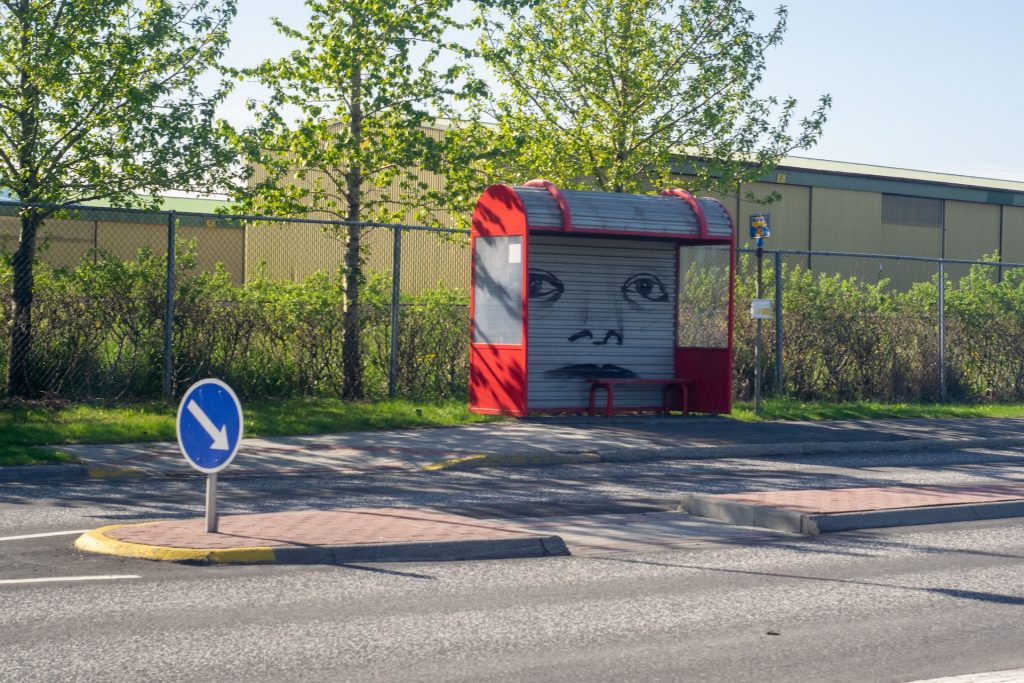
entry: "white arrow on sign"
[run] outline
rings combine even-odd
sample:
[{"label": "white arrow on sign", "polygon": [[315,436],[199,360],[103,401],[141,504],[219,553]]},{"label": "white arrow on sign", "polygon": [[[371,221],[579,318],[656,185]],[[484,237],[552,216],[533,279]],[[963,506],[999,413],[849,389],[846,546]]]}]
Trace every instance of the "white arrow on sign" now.
[{"label": "white arrow on sign", "polygon": [[196,402],[190,399],[187,405],[188,412],[194,417],[213,440],[213,444],[209,447],[213,450],[230,450],[226,428],[226,424],[218,430],[210,419]]}]

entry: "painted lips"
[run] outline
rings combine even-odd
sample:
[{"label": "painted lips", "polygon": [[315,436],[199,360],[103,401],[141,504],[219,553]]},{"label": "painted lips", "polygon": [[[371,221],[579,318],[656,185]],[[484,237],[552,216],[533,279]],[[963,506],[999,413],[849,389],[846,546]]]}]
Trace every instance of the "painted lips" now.
[{"label": "painted lips", "polygon": [[611,364],[572,364],[546,371],[543,376],[552,379],[596,378],[633,378],[637,376],[635,372],[623,367]]}]

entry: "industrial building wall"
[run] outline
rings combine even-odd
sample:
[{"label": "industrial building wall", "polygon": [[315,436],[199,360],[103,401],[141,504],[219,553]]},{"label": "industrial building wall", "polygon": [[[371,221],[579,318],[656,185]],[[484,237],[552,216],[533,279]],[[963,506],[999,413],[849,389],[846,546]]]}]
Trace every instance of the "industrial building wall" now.
[{"label": "industrial building wall", "polygon": [[[37,242],[44,260],[56,267],[74,267],[95,245],[96,223],[92,221],[49,221],[44,224],[37,237]],[[16,216],[0,216],[0,253],[13,253],[18,246],[20,231],[20,218]]]},{"label": "industrial building wall", "polygon": [[[39,232],[40,258],[54,268],[74,268],[87,258],[93,249],[128,261],[137,258],[140,249],[146,248],[159,255],[166,253],[167,233],[165,218],[159,216],[154,223],[128,220],[97,220],[56,218],[45,220]],[[243,276],[243,237],[241,228],[179,226],[178,233],[179,240],[196,242],[198,266],[199,270],[211,270],[219,263],[223,264],[236,284],[241,284]],[[12,252],[17,246],[21,220],[15,216],[0,216],[0,251]]]},{"label": "industrial building wall", "polygon": [[881,194],[822,188],[815,188],[811,218],[811,250],[876,253],[881,249]]},{"label": "industrial building wall", "polygon": [[1000,218],[1001,206],[953,201],[946,200],[945,205],[945,250],[944,257],[952,259],[977,260],[998,250],[999,246]]},{"label": "industrial building wall", "polygon": [[[742,184],[738,211],[736,215],[736,223],[739,234],[738,246],[752,248],[756,246],[749,238],[749,216],[754,213],[769,213],[771,217],[771,235],[766,244],[766,248],[779,249],[805,250],[810,248],[810,188],[806,187],[780,184],[760,183]],[[760,204],[742,199],[748,192],[760,199],[778,193],[782,198],[767,204]]]},{"label": "industrial building wall", "polygon": [[1002,260],[1009,262],[1024,263],[1024,207],[1003,206],[1002,223]]}]

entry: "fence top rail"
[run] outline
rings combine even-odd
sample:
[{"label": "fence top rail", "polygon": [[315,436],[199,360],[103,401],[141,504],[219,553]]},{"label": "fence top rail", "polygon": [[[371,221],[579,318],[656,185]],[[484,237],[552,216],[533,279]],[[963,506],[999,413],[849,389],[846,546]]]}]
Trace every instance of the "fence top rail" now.
[{"label": "fence top rail", "polygon": [[433,227],[420,225],[366,221],[356,222],[339,220],[293,217],[282,217],[255,215],[181,211],[177,210],[149,210],[140,208],[95,206],[82,204],[49,204],[0,201],[0,207],[25,208],[35,208],[59,211],[83,211],[113,214],[135,214],[151,216],[170,216],[218,219],[222,221],[292,223],[310,224],[341,227],[382,228],[468,235],[471,231],[464,229]]},{"label": "fence top rail", "polygon": [[[870,253],[844,252],[801,250],[773,250],[763,249],[762,253],[769,255],[773,254],[807,256],[852,257],[935,263],[970,265],[982,265],[994,267],[1024,267],[1024,263],[997,261],[990,261],[955,259],[931,257],[893,255]],[[758,252],[756,248],[739,248],[736,252],[753,254]]]}]

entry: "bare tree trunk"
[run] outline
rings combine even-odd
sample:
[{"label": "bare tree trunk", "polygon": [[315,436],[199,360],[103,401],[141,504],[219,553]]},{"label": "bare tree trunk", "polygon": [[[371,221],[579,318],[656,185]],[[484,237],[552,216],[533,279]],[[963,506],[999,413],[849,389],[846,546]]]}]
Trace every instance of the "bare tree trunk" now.
[{"label": "bare tree trunk", "polygon": [[[360,322],[360,289],[362,284],[361,229],[353,224],[347,227],[344,282],[345,306],[343,321],[343,331],[344,335],[342,352],[343,380],[343,398],[360,399],[364,396],[362,377],[362,351]],[[356,68],[351,79],[350,120],[349,124],[355,150],[360,149],[363,131],[363,117],[361,103],[362,87],[361,70]],[[348,208],[347,220],[353,223],[359,222],[361,218],[362,167],[357,157],[346,175]]]},{"label": "bare tree trunk", "polygon": [[13,259],[13,284],[12,289],[13,309],[7,373],[7,394],[11,397],[28,397],[31,391],[30,374],[30,364],[33,294],[34,288],[33,264],[38,226],[41,222],[41,218],[36,210],[30,209],[22,217],[19,245]]}]

